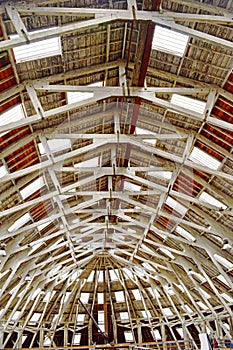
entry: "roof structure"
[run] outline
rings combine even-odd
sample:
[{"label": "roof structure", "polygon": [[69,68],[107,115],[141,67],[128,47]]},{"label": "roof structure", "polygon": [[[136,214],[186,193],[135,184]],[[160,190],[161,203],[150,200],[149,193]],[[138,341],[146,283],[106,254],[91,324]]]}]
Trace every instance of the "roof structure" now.
[{"label": "roof structure", "polygon": [[0,348],[45,347],[103,344],[140,343],[190,340],[190,348],[199,349],[199,334],[204,330],[220,339],[232,339],[233,275],[233,154],[233,0],[65,0],[12,1],[2,1],[0,8],[0,185],[0,261]]}]

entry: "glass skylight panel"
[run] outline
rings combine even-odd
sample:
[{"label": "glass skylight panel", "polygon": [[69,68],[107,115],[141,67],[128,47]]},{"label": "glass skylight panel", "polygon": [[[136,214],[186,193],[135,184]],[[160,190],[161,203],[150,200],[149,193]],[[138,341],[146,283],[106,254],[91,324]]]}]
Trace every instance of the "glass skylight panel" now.
[{"label": "glass skylight panel", "polygon": [[200,196],[199,195],[199,199],[203,201],[219,208],[225,209],[228,207],[225,205],[221,202],[212,196],[210,195],[206,192],[202,192]]},{"label": "glass skylight panel", "polygon": [[109,270],[109,273],[111,281],[115,281],[118,280],[119,276],[118,278],[118,271],[116,270]]},{"label": "glass skylight panel", "polygon": [[116,302],[124,302],[125,298],[124,297],[124,292],[122,291],[117,291],[116,293],[115,291]]},{"label": "glass skylight panel", "polygon": [[104,278],[103,273],[103,271],[99,271],[98,274],[98,282],[103,282]]},{"label": "glass skylight panel", "polygon": [[129,316],[128,312],[120,312],[120,319],[123,320],[129,320]]},{"label": "glass skylight panel", "polygon": [[38,322],[41,316],[41,313],[34,313],[30,320],[30,322]]},{"label": "glass skylight panel", "polygon": [[187,109],[193,112],[197,112],[198,113],[203,114],[205,110],[206,104],[205,102],[192,98],[181,95],[175,94],[173,94],[171,98],[171,104]]},{"label": "glass skylight panel", "polygon": [[95,270],[92,270],[87,279],[87,282],[92,282],[94,277],[95,272],[93,271]]},{"label": "glass skylight panel", "polygon": [[71,292],[66,292],[64,296],[64,303],[66,303],[68,301],[71,294]]},{"label": "glass skylight panel", "polygon": [[104,319],[104,311],[100,310],[98,312],[98,325],[102,332],[106,331],[105,330]]},{"label": "glass skylight panel", "polygon": [[44,297],[43,300],[43,302],[47,302],[51,299],[52,299],[56,292],[57,291],[49,291],[51,292],[47,292]]},{"label": "glass skylight panel", "polygon": [[156,296],[158,298],[162,297],[161,296],[157,289],[154,287],[155,288],[149,287],[148,289],[151,294],[153,297]]},{"label": "glass skylight panel", "polygon": [[38,294],[42,293],[41,292],[41,288],[38,287],[32,294],[30,299],[33,300],[38,296]]},{"label": "glass skylight panel", "polygon": [[208,309],[207,305],[206,305],[202,302],[201,301],[197,301],[198,306],[203,310],[207,310]]},{"label": "glass skylight panel", "polygon": [[224,299],[230,303],[233,303],[233,298],[228,295],[229,294],[223,293],[221,295]]},{"label": "glass skylight panel", "polygon": [[11,318],[12,321],[15,321],[20,317],[21,311],[15,311]]},{"label": "glass skylight panel", "polygon": [[208,153],[197,147],[194,147],[189,157],[190,160],[198,164],[209,167],[211,169],[216,170],[220,168],[221,162],[214,157],[208,154]]},{"label": "glass skylight panel", "polygon": [[[67,94],[67,100],[68,104],[70,104],[82,101],[90,98],[94,96],[94,93],[92,92],[86,92],[72,91],[68,91]],[[98,81],[100,82],[91,83],[93,84],[89,84],[86,86],[93,87],[102,87],[103,83],[102,81]]]},{"label": "glass skylight panel", "polygon": [[184,333],[182,328],[176,328],[176,330],[182,339],[183,337],[184,339]]},{"label": "glass skylight panel", "polygon": [[185,311],[189,313],[192,313],[193,311],[188,304],[185,304],[182,306],[184,310]]},{"label": "glass skylight panel", "polygon": [[[48,145],[49,148],[52,153],[58,152],[70,149],[71,147],[71,143],[70,139],[52,139],[47,141]],[[46,154],[45,150],[42,144],[43,143],[38,143],[38,146],[40,154],[42,155]]]},{"label": "glass skylight panel", "polygon": [[[25,118],[25,115],[22,104],[17,104],[12,107],[9,108],[0,114],[0,126],[3,126],[9,124]],[[7,132],[5,132],[0,135],[3,135]]]},{"label": "glass skylight panel", "polygon": [[170,171],[150,171],[149,170],[148,175],[158,178],[167,179],[165,180],[170,180],[172,176],[172,172]]},{"label": "glass skylight panel", "polygon": [[98,157],[97,157],[83,161],[79,163],[74,164],[74,167],[77,168],[82,168],[95,167],[99,167],[100,165],[100,158]]},{"label": "glass skylight panel", "polygon": [[142,310],[141,312],[144,319],[149,318],[151,318],[151,314],[149,310],[145,311],[147,310]]},{"label": "glass skylight panel", "polygon": [[173,259],[175,259],[174,255],[168,250],[165,248],[159,248],[160,250],[170,258]]},{"label": "glass skylight panel", "polygon": [[154,331],[153,329],[154,336],[156,340],[161,340],[162,338],[160,333],[159,330],[155,329]]},{"label": "glass skylight panel", "polygon": [[214,254],[215,259],[222,265],[228,269],[231,270],[229,269],[233,269],[233,263],[232,263],[227,259],[217,254]]},{"label": "glass skylight panel", "polygon": [[77,322],[83,324],[85,319],[85,314],[78,314],[77,317]]},{"label": "glass skylight panel", "polygon": [[[39,59],[63,54],[62,53],[60,37],[58,36],[56,37],[50,38],[42,40],[36,42],[32,42],[16,47],[13,48],[14,53],[16,61],[16,63],[18,63]],[[12,39],[17,37],[17,35],[12,35],[11,38]],[[33,33],[36,33],[40,31],[38,31],[34,31]],[[32,34],[32,32],[31,33],[28,34]]]},{"label": "glass skylight panel", "polygon": [[81,333],[78,333],[74,335],[73,344],[74,345],[80,345],[81,337]]},{"label": "glass skylight panel", "polygon": [[124,331],[125,339],[126,342],[133,342],[134,341],[132,332],[130,331]]},{"label": "glass skylight panel", "polygon": [[184,229],[180,226],[177,226],[176,231],[179,234],[185,238],[190,241],[194,241],[193,242],[196,240],[188,231]]},{"label": "glass skylight panel", "polygon": [[80,297],[80,301],[81,300],[83,304],[87,304],[89,299],[89,293],[85,292],[82,292]]},{"label": "glass skylight panel", "polygon": [[206,291],[201,288],[199,288],[200,292],[204,297],[206,299],[212,298],[211,297]]},{"label": "glass skylight panel", "polygon": [[133,289],[132,292],[134,296],[135,299],[137,300],[141,300],[141,295],[138,289]]},{"label": "glass skylight panel", "polygon": [[43,346],[47,347],[45,346],[51,346],[51,339],[47,336],[46,335],[44,339]]},{"label": "glass skylight panel", "polygon": [[166,316],[172,316],[173,314],[173,313],[170,308],[163,308],[162,311],[165,317]]},{"label": "glass skylight panel", "polygon": [[122,269],[124,273],[126,279],[127,278],[133,278],[133,274],[131,270],[125,267],[125,268]]},{"label": "glass skylight panel", "polygon": [[217,279],[221,281],[223,283],[229,286],[229,284],[225,277],[223,275],[219,274],[217,277]]},{"label": "glass skylight panel", "polygon": [[98,304],[103,304],[104,302],[104,293],[98,293],[97,296]]},{"label": "glass skylight panel", "polygon": [[26,198],[40,189],[45,185],[44,180],[42,177],[40,177],[38,178],[22,189],[21,188],[20,193],[23,199],[25,199]]},{"label": "glass skylight panel", "polygon": [[185,51],[189,38],[190,37],[186,35],[170,29],[157,25],[156,24],[155,28],[153,40],[152,45],[152,49],[154,49],[165,52],[170,53],[174,55],[182,57]]},{"label": "glass skylight panel", "polygon": [[52,221],[48,221],[42,224],[37,226],[37,228],[40,232],[41,231],[46,227],[52,223]]},{"label": "glass skylight panel", "polygon": [[173,197],[168,196],[165,202],[166,204],[172,208],[177,212],[183,215],[185,215],[188,209],[188,208],[178,202],[172,198]]},{"label": "glass skylight panel", "polygon": [[29,214],[27,213],[25,214],[18,219],[8,228],[8,232],[12,232],[15,231],[23,226],[29,221],[31,220],[31,218]]},{"label": "glass skylight panel", "polygon": [[0,166],[0,178],[1,178],[6,175],[8,174],[8,173],[4,165],[2,166]]},{"label": "glass skylight panel", "polygon": [[127,191],[140,191],[141,187],[141,186],[134,184],[128,181],[124,181],[124,190]]}]

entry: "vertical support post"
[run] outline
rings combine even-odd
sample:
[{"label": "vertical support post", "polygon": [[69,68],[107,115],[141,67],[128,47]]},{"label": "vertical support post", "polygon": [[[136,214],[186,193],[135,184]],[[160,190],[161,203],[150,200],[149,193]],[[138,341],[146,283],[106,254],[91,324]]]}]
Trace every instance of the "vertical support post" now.
[{"label": "vertical support post", "polygon": [[4,349],[3,344],[4,330],[3,331],[4,327],[2,323],[0,323],[0,350],[3,350]]},{"label": "vertical support post", "polygon": [[64,329],[64,346],[68,346],[68,326],[69,325],[65,324]]},{"label": "vertical support post", "polygon": [[44,325],[42,325],[42,328],[40,330],[39,336],[40,334],[39,341],[39,347],[41,347],[41,349],[44,345]]},{"label": "vertical support post", "polygon": [[116,321],[117,320],[113,319],[113,335],[114,343],[117,344],[117,326]]},{"label": "vertical support post", "polygon": [[166,334],[165,325],[163,324],[161,324],[161,331],[162,341],[164,344],[163,345],[163,349],[166,350],[167,348],[165,343],[166,341]]},{"label": "vertical support post", "polygon": [[108,309],[107,300],[107,296],[106,289],[107,291],[106,280],[106,274],[105,276],[106,270],[104,270],[103,277],[104,292],[103,296],[104,300],[104,306],[103,304],[104,310],[104,329],[106,334],[108,335],[109,331],[108,322]]},{"label": "vertical support post", "polygon": [[138,341],[140,343],[142,343],[142,334],[141,323],[139,319],[137,319],[137,327]]},{"label": "vertical support post", "polygon": [[89,319],[88,330],[88,344],[89,346],[92,345],[92,327],[93,323],[91,319]]}]

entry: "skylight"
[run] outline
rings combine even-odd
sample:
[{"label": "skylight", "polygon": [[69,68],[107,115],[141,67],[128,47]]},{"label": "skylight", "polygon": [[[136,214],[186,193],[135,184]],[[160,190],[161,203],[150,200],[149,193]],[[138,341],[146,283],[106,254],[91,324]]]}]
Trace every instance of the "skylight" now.
[{"label": "skylight", "polygon": [[148,289],[151,294],[153,297],[156,296],[158,298],[162,297],[161,296],[157,289],[154,287],[155,288],[149,287]]},{"label": "skylight", "polygon": [[124,331],[125,339],[126,342],[133,342],[134,341],[132,332],[130,331]]},{"label": "skylight", "polygon": [[103,271],[99,271],[98,274],[98,282],[103,282],[104,278]]},{"label": "skylight", "polygon": [[28,197],[32,194],[39,190],[41,188],[45,185],[44,180],[42,177],[39,177],[21,190],[20,189],[20,193],[23,199],[27,198]]},{"label": "skylight", "polygon": [[31,216],[27,213],[25,214],[18,219],[8,228],[8,232],[12,232],[15,231],[23,226],[30,220],[31,220]]},{"label": "skylight", "polygon": [[229,294],[223,293],[221,295],[224,299],[230,303],[233,303],[233,298],[228,295]]},{"label": "skylight", "polygon": [[38,296],[38,294],[42,293],[41,292],[41,288],[38,287],[32,294],[30,299],[33,300]]},{"label": "skylight", "polygon": [[75,164],[74,165],[75,168],[82,168],[95,167],[99,167],[100,165],[100,157],[94,157],[96,158],[92,158]]},{"label": "skylight", "polygon": [[45,336],[43,344],[43,346],[51,346],[51,339],[47,336]]},{"label": "skylight", "polygon": [[[52,139],[47,141],[48,145],[49,148],[52,153],[59,152],[65,150],[67,150],[71,148],[71,143],[70,139]],[[38,146],[40,154],[42,155],[46,154],[45,150],[42,144],[43,143],[38,143]]]},{"label": "skylight", "polygon": [[223,283],[229,286],[229,284],[225,277],[223,275],[219,274],[217,277],[217,279],[221,281]]},{"label": "skylight", "polygon": [[217,254],[214,254],[215,259],[221,264],[225,267],[230,270],[231,269],[233,269],[233,263],[232,263],[227,259]]},{"label": "skylight", "polygon": [[116,301],[119,302],[124,302],[125,298],[124,300],[124,292],[122,291],[118,291],[116,292],[115,293]]},{"label": "skylight", "polygon": [[175,94],[173,94],[171,98],[171,104],[187,109],[193,112],[197,112],[198,113],[203,114],[205,110],[206,104],[205,102],[192,98],[181,95]]},{"label": "skylight", "polygon": [[202,192],[200,196],[199,195],[199,199],[203,201],[219,208],[225,209],[228,207],[225,205],[221,202],[212,196],[210,195],[206,192]]},{"label": "skylight", "polygon": [[189,38],[190,37],[186,35],[158,25],[156,25],[155,28],[153,40],[152,45],[152,49],[154,49],[172,54],[178,56],[182,57],[185,51]]},{"label": "skylight", "polygon": [[[150,135],[153,133],[149,130],[145,129],[137,127],[136,127],[135,131],[136,135],[143,135],[147,134]],[[157,140],[156,139],[156,138],[152,139],[143,139],[143,141],[153,145],[154,146]]]},{"label": "skylight", "polygon": [[44,297],[43,302],[47,302],[51,299],[52,299],[56,292],[57,291],[49,291],[51,292],[47,292]]},{"label": "skylight", "polygon": [[174,210],[182,215],[185,215],[188,209],[188,208],[178,202],[172,198],[173,197],[168,196],[165,202],[167,205],[174,209]]},{"label": "skylight", "polygon": [[[60,37],[59,36],[51,38],[42,40],[35,42],[31,42],[24,45],[22,45],[18,47],[14,47],[13,49],[16,61],[16,63],[27,62],[25,61],[30,61],[47,57],[50,57],[63,54],[62,53]],[[11,39],[13,39],[17,37],[17,35],[13,35],[12,34]],[[35,31],[28,34],[36,33],[39,31]]]},{"label": "skylight", "polygon": [[116,270],[109,270],[109,273],[111,281],[115,281],[118,280],[119,276],[118,278],[118,271]]},{"label": "skylight", "polygon": [[204,297],[206,299],[212,298],[211,297],[206,291],[201,288],[199,288],[200,292]]},{"label": "skylight", "polygon": [[149,174],[147,175],[152,176],[158,178],[167,179],[165,180],[170,180],[172,176],[172,172],[170,171],[151,171],[147,173]]},{"label": "skylight", "polygon": [[80,301],[81,300],[83,304],[87,304],[89,299],[89,293],[83,292],[82,292],[80,297]]},{"label": "skylight", "polygon": [[133,191],[131,192],[136,191],[140,191],[141,187],[141,186],[134,184],[128,181],[124,181],[124,190],[127,191]]},{"label": "skylight", "polygon": [[[68,91],[67,94],[67,100],[68,104],[70,104],[82,101],[90,98],[94,96],[94,93],[92,92],[86,92],[72,91]],[[95,83],[89,84],[86,86],[93,87],[102,87],[103,83],[104,82],[100,81]]]},{"label": "skylight", "polygon": [[123,320],[128,320],[129,319],[129,315],[128,312],[120,312],[120,319]]},{"label": "skylight", "polygon": [[95,272],[93,271],[95,270],[92,270],[87,279],[87,282],[92,282],[94,277]]},{"label": "skylight", "polygon": [[165,317],[166,316],[172,316],[173,314],[173,313],[170,308],[163,308],[162,311]]},{"label": "skylight", "polygon": [[192,313],[193,311],[188,304],[185,304],[182,306],[184,310],[185,311],[189,313]]},{"label": "skylight", "polygon": [[176,330],[182,339],[183,337],[184,339],[184,333],[182,328],[176,328]]},{"label": "skylight", "polygon": [[216,170],[220,168],[221,162],[214,157],[208,154],[208,153],[197,147],[194,147],[189,157],[189,159],[196,163],[209,167],[211,169]]},{"label": "skylight", "polygon": [[79,323],[83,324],[85,319],[85,314],[78,314],[77,317],[77,323]]},{"label": "skylight", "polygon": [[12,321],[15,321],[20,317],[21,311],[15,311],[11,318]]},{"label": "skylight", "polygon": [[197,301],[198,306],[203,310],[207,310],[208,309],[207,305],[206,305],[202,302],[201,301]]},{"label": "skylight", "polygon": [[196,240],[188,231],[184,229],[180,226],[177,226],[176,231],[179,234],[185,238],[190,241],[194,241],[193,242]]},{"label": "skylight", "polygon": [[165,248],[159,248],[160,250],[170,258],[173,259],[175,259],[174,255],[168,250]]},{"label": "skylight", "polygon": [[34,313],[30,320],[30,322],[38,322],[41,316],[41,313]]},{"label": "skylight", "polygon": [[98,304],[103,304],[104,302],[104,293],[98,293],[97,296]]},{"label": "skylight", "polygon": [[145,318],[151,318],[151,314],[149,310],[141,310],[141,311],[143,318],[147,319]]},{"label": "skylight", "polygon": [[104,311],[100,310],[98,310],[98,325],[102,332],[105,332],[104,317]]},{"label": "skylight", "polygon": [[81,337],[81,333],[78,333],[74,335],[73,344],[74,345],[80,345]]},{"label": "skylight", "polygon": [[154,331],[153,329],[154,336],[156,340],[161,340],[162,338],[160,333],[159,330],[155,329]]},{"label": "skylight", "polygon": [[134,296],[135,299],[137,300],[141,300],[141,295],[138,289],[133,289],[132,292]]},{"label": "skylight", "polygon": [[52,221],[48,221],[44,223],[37,226],[37,228],[40,232],[41,231],[46,227],[51,224]]},{"label": "skylight", "polygon": [[1,178],[6,175],[8,174],[8,173],[5,166],[4,165],[0,167],[0,178]]},{"label": "skylight", "polygon": [[122,269],[124,273],[126,278],[133,278],[133,276],[132,272],[129,268],[125,267]]},{"label": "skylight", "polygon": [[[8,124],[25,118],[25,115],[22,104],[17,104],[12,107],[9,108],[0,114],[0,126],[3,126]],[[2,135],[1,136],[7,133],[5,132],[0,134]]]}]

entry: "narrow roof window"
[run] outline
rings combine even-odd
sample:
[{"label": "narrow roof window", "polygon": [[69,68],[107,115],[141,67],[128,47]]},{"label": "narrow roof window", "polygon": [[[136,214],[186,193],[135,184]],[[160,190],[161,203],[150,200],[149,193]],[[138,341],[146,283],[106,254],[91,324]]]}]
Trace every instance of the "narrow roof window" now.
[{"label": "narrow roof window", "polygon": [[151,318],[151,314],[149,310],[141,310],[142,316],[146,319],[147,318]]},{"label": "narrow roof window", "polygon": [[[86,92],[72,91],[68,91],[67,94],[67,100],[68,104],[70,104],[82,101],[90,98],[94,96],[94,93],[92,92]],[[86,85],[89,87],[102,87],[103,83],[102,81],[100,81],[90,84]]]},{"label": "narrow roof window", "polygon": [[78,314],[77,317],[77,323],[79,323],[83,324],[85,319],[85,314]]},{"label": "narrow roof window", "polygon": [[197,301],[198,306],[203,310],[207,310],[208,309],[207,305],[206,305],[202,302],[201,301]]},{"label": "narrow roof window", "polygon": [[192,313],[193,311],[188,304],[184,304],[182,307],[184,310],[185,311],[189,313]]},{"label": "narrow roof window", "polygon": [[116,301],[119,302],[124,302],[125,298],[124,300],[124,292],[122,291],[116,291],[115,293]]},{"label": "narrow roof window", "polygon": [[141,300],[141,295],[138,289],[133,289],[132,292],[136,300]]},{"label": "narrow roof window", "polygon": [[[47,57],[53,57],[51,56],[61,55],[62,51],[61,47],[61,43],[60,36],[50,38],[34,42],[16,47],[13,48],[14,53],[16,61],[16,63],[27,62],[25,61],[30,61]],[[29,34],[35,33],[42,32],[42,30],[39,31],[29,32]],[[18,35],[13,35],[12,34],[11,39],[18,37]]]},{"label": "narrow roof window", "polygon": [[20,228],[26,224],[30,219],[31,221],[31,215],[30,217],[29,213],[27,213],[25,214],[18,219],[8,228],[8,232],[12,232]]},{"label": "narrow roof window", "polygon": [[95,272],[93,271],[95,270],[92,270],[87,279],[87,282],[92,282],[94,277]]},{"label": "narrow roof window", "polygon": [[104,293],[97,293],[97,298],[98,304],[103,304],[104,302]]},{"label": "narrow roof window", "polygon": [[83,304],[87,304],[89,299],[89,294],[91,293],[86,292],[82,292],[80,297],[80,301],[81,300]]},{"label": "narrow roof window", "polygon": [[132,332],[130,331],[124,331],[125,339],[126,342],[133,342],[134,341]]},{"label": "narrow roof window", "polygon": [[162,252],[170,258],[173,259],[175,259],[174,255],[167,249],[165,248],[159,248]]},{"label": "narrow roof window", "polygon": [[172,176],[172,172],[170,171],[148,171],[148,175],[151,176],[158,178],[167,179],[165,180],[170,180]]},{"label": "narrow roof window", "polygon": [[184,333],[182,328],[176,328],[176,330],[182,339],[183,337],[184,339]]},{"label": "narrow roof window", "polygon": [[123,320],[128,320],[129,319],[129,315],[128,312],[120,312],[120,319]]},{"label": "narrow roof window", "polygon": [[152,49],[154,49],[172,54],[178,56],[182,57],[185,51],[189,38],[189,36],[173,30],[157,25],[156,24],[155,28],[153,40],[152,45]]},{"label": "narrow roof window", "polygon": [[233,269],[233,263],[232,263],[227,259],[217,254],[214,254],[215,259],[221,264],[228,269]]},{"label": "narrow roof window", "polygon": [[156,340],[161,340],[162,338],[160,333],[159,330],[155,329],[153,331],[154,336]]},{"label": "narrow roof window", "polygon": [[233,298],[231,298],[228,294],[224,293],[222,293],[221,296],[227,301],[231,303],[233,303]]},{"label": "narrow roof window", "polygon": [[177,94],[173,94],[171,98],[171,104],[173,104],[175,105],[189,110],[195,112],[202,114],[204,113],[206,105],[206,103],[202,101],[192,98]]},{"label": "narrow roof window", "polygon": [[204,193],[203,191],[199,197],[199,199],[203,201],[219,208],[225,209],[228,207],[221,202],[212,196],[208,194],[208,193],[204,191]]},{"label": "narrow roof window", "polygon": [[165,202],[166,204],[172,208],[177,212],[183,215],[185,215],[188,209],[188,208],[181,204],[177,201],[172,198],[173,197],[168,196]]},{"label": "narrow roof window", "polygon": [[128,181],[124,181],[124,190],[127,191],[127,190],[130,191],[140,191],[141,188],[142,187],[136,184],[134,184]]},{"label": "narrow roof window", "polygon": [[0,178],[1,178],[8,174],[8,173],[5,166],[4,165],[0,167]]},{"label": "narrow roof window", "polygon": [[74,335],[73,344],[74,345],[80,345],[81,337],[81,333],[78,333]]},{"label": "narrow roof window", "polygon": [[189,159],[196,163],[209,167],[211,169],[216,170],[220,168],[221,162],[214,157],[210,155],[206,152],[197,147],[194,147],[189,157]]},{"label": "narrow roof window", "polygon": [[41,313],[34,313],[31,318],[30,321],[31,322],[38,322],[41,316]]},{"label": "narrow roof window", "polygon": [[21,188],[20,193],[23,199],[27,198],[28,197],[44,186],[44,179],[41,177],[38,178],[22,189]]},{"label": "narrow roof window", "polygon": [[94,158],[93,158],[77,163],[74,164],[74,167],[77,168],[82,168],[95,167],[99,167],[100,165],[100,157],[96,157]]},{"label": "narrow roof window", "polygon": [[173,313],[170,308],[163,308],[162,311],[165,317],[166,316],[172,316],[173,314]]},{"label": "narrow roof window", "polygon": [[176,231],[179,234],[185,238],[190,241],[193,241],[193,243],[196,239],[186,230],[180,226],[177,226]]},{"label": "narrow roof window", "polygon": [[[50,139],[52,140],[48,140],[47,142],[51,152],[53,153],[69,149],[71,148],[71,143],[70,139]],[[42,144],[43,143],[38,143],[38,146],[40,154],[42,155],[46,154],[46,152]]]},{"label": "narrow roof window", "polygon": [[223,275],[219,274],[217,277],[218,281],[219,280],[226,285],[229,286],[229,284],[225,277]]},{"label": "narrow roof window", "polygon": [[[0,126],[4,126],[8,124],[12,123],[25,118],[25,115],[22,104],[20,103],[21,104],[17,104],[12,107],[9,108],[0,114]],[[0,134],[0,136],[2,136],[8,132],[4,132]]]},{"label": "narrow roof window", "polygon": [[15,311],[11,318],[12,321],[16,321],[19,317],[21,313],[21,311]]}]

